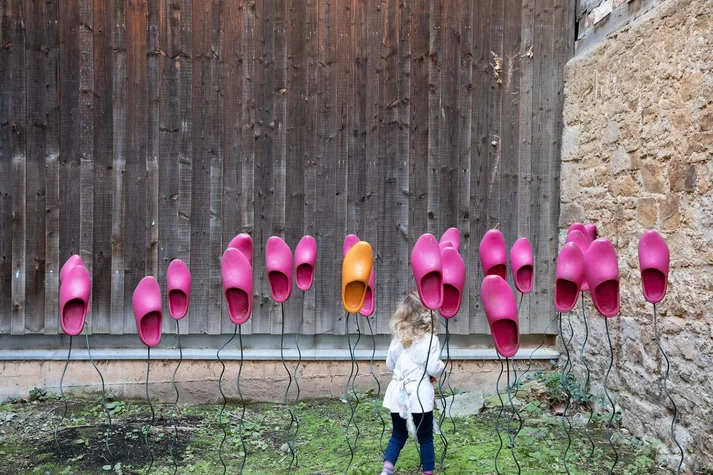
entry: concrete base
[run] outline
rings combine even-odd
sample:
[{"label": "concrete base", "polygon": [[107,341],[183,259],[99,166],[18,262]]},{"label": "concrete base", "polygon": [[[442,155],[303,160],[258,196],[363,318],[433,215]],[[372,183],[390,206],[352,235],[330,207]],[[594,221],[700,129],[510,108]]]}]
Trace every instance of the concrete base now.
[{"label": "concrete base", "polygon": [[[26,397],[34,387],[45,388],[50,393],[58,393],[60,376],[64,367],[64,361],[0,361],[0,399],[11,397]],[[177,375],[181,403],[214,403],[221,400],[217,381],[223,366],[215,360],[184,360]],[[299,374],[301,398],[337,397],[344,393],[345,386],[351,367],[351,361],[308,361],[301,364]],[[244,398],[248,400],[271,402],[281,402],[288,379],[281,361],[244,361],[241,379],[241,388]],[[106,360],[96,362],[104,377],[107,391],[122,399],[145,399],[146,362],[138,360]],[[500,362],[490,360],[454,360],[454,368],[451,380],[452,387],[464,391],[478,390],[488,394],[495,394],[495,382],[500,370]],[[94,395],[101,391],[100,378],[89,361],[71,360],[63,382],[65,394]],[[174,401],[175,395],[171,380],[177,361],[159,360],[151,362],[150,377],[150,389],[152,401],[168,403]],[[223,391],[229,399],[238,399],[236,384],[239,361],[225,361],[226,369],[223,381]],[[366,391],[377,385],[369,372],[369,361],[359,361],[359,371],[356,383],[358,390]],[[383,360],[374,363],[374,371],[380,380],[382,393],[391,379]],[[548,361],[534,360],[532,370],[541,369],[548,365]],[[521,372],[527,366],[527,361],[518,361],[518,368]],[[296,362],[287,361],[291,372]]]}]

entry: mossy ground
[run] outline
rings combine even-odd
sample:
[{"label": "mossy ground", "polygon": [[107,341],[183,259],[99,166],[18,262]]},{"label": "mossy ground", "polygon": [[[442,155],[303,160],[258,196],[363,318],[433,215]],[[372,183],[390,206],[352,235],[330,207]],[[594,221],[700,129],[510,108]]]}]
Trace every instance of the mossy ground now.
[{"label": "mossy ground", "polygon": [[[117,459],[110,460],[105,444],[106,419],[100,405],[95,400],[70,400],[69,410],[59,433],[61,457],[54,474],[85,474],[112,473],[112,461],[117,472],[126,474],[147,473],[151,456],[144,445],[143,426],[151,418],[148,406],[142,403],[121,402],[114,409],[111,447]],[[45,401],[7,403],[0,406],[0,474],[47,473],[57,460],[53,431],[64,409],[62,401],[51,398]],[[339,400],[313,400],[298,403],[296,410],[300,425],[295,446],[298,458],[291,473],[303,475],[343,474],[349,462],[350,452],[345,439],[345,429],[350,413],[349,404]],[[495,474],[494,460],[500,444],[495,427],[499,407],[490,407],[479,415],[454,420],[456,429],[448,418],[442,426],[449,446],[442,472],[453,475]],[[285,430],[291,418],[283,406],[275,404],[247,404],[242,431],[247,449],[247,460],[242,474],[285,474],[292,458],[285,443]],[[178,407],[178,438],[174,446],[178,457],[178,473],[219,474],[223,472],[217,452],[224,434],[218,424],[219,405],[192,405]],[[516,439],[516,453],[523,474],[546,475],[566,472],[561,461],[568,440],[562,428],[562,418],[530,406],[519,413],[526,420]],[[388,413],[381,412],[387,423],[385,436],[380,442],[381,424],[375,411],[380,403],[363,394],[356,413],[359,435],[349,473],[355,475],[378,474],[381,466],[380,443],[387,444],[389,435]],[[601,422],[597,422],[589,432],[596,445],[591,462],[586,464],[591,449],[581,425],[575,425],[571,433],[572,444],[567,457],[569,471],[573,474],[606,473],[613,462],[613,452],[609,446]],[[614,440],[619,453],[616,474],[657,473],[655,451],[652,446],[616,433]],[[170,420],[170,405],[154,405],[157,420],[149,435],[155,457],[151,473],[159,474],[175,473],[169,451],[174,433]],[[228,467],[227,473],[239,473],[243,451],[238,434],[241,406],[230,402],[223,416],[228,435],[223,447],[223,458]],[[399,459],[396,474],[418,474],[418,453],[411,439]],[[501,419],[503,447],[498,460],[501,474],[517,473],[509,447],[508,435],[504,428],[509,417]],[[440,458],[444,448],[442,440],[436,435],[436,459]],[[352,437],[357,433],[353,424],[349,432]]]}]

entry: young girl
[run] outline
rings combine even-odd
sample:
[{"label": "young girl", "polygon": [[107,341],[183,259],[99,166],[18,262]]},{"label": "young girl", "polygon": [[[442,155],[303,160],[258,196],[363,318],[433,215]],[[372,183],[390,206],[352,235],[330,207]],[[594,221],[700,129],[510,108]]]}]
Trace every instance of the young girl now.
[{"label": "young girl", "polygon": [[435,398],[432,381],[442,373],[445,365],[439,358],[441,350],[439,340],[434,336],[431,340],[432,322],[430,311],[422,305],[417,293],[411,292],[406,297],[390,320],[393,337],[388,353],[386,364],[389,371],[393,372],[393,378],[386,391],[383,406],[391,410],[392,434],[385,453],[383,469],[380,475],[393,475],[396,461],[409,436],[417,431],[421,460],[425,475],[432,475],[435,464],[435,458],[433,442],[433,413]]}]

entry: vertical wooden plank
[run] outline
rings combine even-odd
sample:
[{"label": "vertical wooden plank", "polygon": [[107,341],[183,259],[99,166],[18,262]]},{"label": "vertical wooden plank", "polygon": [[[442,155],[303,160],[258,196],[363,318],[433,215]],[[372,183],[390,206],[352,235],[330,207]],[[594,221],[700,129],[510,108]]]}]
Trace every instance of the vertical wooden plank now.
[{"label": "vertical wooden plank", "polygon": [[192,317],[189,323],[191,333],[202,333],[215,334],[220,332],[220,262],[221,232],[220,191],[222,187],[222,159],[220,117],[220,67],[218,54],[220,45],[220,8],[217,0],[201,0],[194,3],[193,27],[194,33],[194,48],[193,61],[195,68],[192,80],[193,100],[192,114],[196,125],[193,129],[193,173],[191,218],[191,242],[203,244],[191,246],[191,264],[194,286],[191,303]]},{"label": "vertical wooden plank", "polygon": [[[160,55],[159,40],[160,0],[148,0],[147,11],[147,28],[146,32],[147,52],[147,135],[146,158],[147,173],[146,190],[146,239],[148,244],[146,266],[146,274],[159,278],[159,201],[159,169],[160,99]],[[160,286],[165,290],[165,280],[159,280]]]},{"label": "vertical wooden plank", "polygon": [[[409,207],[410,211],[408,232],[409,240],[409,256],[415,242],[420,235],[428,230],[428,211],[429,175],[428,171],[429,161],[428,145],[429,141],[428,119],[429,115],[429,66],[431,61],[429,48],[430,28],[430,17],[429,2],[422,0],[415,0],[412,4],[412,20],[410,32],[411,40],[411,55],[410,108],[410,126],[411,136],[409,142]],[[410,281],[409,289],[413,289],[415,285]]]},{"label": "vertical wooden plank", "polygon": [[275,141],[273,80],[274,76],[274,36],[272,32],[276,2],[256,2],[255,21],[255,53],[257,60],[255,67],[255,79],[256,119],[254,131],[255,137],[255,213],[256,241],[254,247],[254,291],[259,297],[258,305],[252,307],[256,314],[252,329],[253,333],[270,333],[275,321],[275,327],[279,329],[280,309],[272,299],[265,266],[265,248],[267,240],[273,235],[272,223],[273,189],[272,175],[273,171],[273,145]]},{"label": "vertical wooden plank", "polygon": [[554,100],[551,93],[554,89],[554,56],[553,16],[554,0],[537,0],[535,4],[534,45],[533,83],[539,86],[533,89],[532,124],[532,169],[534,184],[531,188],[531,201],[535,203],[535,215],[536,223],[533,227],[533,249],[535,257],[535,283],[532,297],[530,331],[542,331],[550,318],[551,298],[550,273],[552,269],[550,243],[556,241],[558,233],[550,234],[549,214],[552,210],[552,169],[551,162],[554,153],[553,146],[555,129]]},{"label": "vertical wooden plank", "polygon": [[315,334],[319,317],[317,305],[319,298],[318,288],[321,284],[322,279],[326,279],[326,275],[322,275],[319,264],[327,258],[320,245],[316,222],[316,206],[319,195],[317,191],[316,163],[317,113],[317,56],[319,43],[317,33],[317,0],[305,0],[306,83],[305,106],[306,119],[305,123],[304,184],[305,199],[304,220],[304,232],[313,236],[318,240],[318,262],[317,271],[318,284],[306,295],[304,333],[309,334]]},{"label": "vertical wooden plank", "polygon": [[81,157],[82,153],[81,146],[80,107],[81,52],[80,47],[80,17],[79,0],[66,0],[59,9],[59,41],[61,46],[59,50],[60,59],[59,64],[60,132],[60,194],[61,198],[60,219],[60,258],[61,264],[70,256],[80,251],[80,213],[81,183],[76,177],[80,177]]},{"label": "vertical wooden plank", "polygon": [[[351,79],[352,85],[351,112],[349,122],[350,131],[348,149],[348,180],[347,201],[348,213],[347,234],[362,234],[365,228],[364,204],[366,193],[366,175],[367,166],[366,143],[367,132],[366,119],[366,88],[368,71],[367,8],[367,2],[352,0],[350,9],[352,13],[351,30],[352,52]],[[339,236],[338,240],[343,241],[344,236]]]},{"label": "vertical wooden plank", "polygon": [[[517,194],[518,187],[519,139],[519,82],[520,44],[522,7],[521,0],[509,0],[504,3],[504,16],[502,62],[503,66],[502,81],[502,110],[500,128],[502,132],[501,149],[501,186],[499,199],[500,203],[500,217],[501,229],[509,249],[518,238],[518,227],[517,223],[519,202]],[[520,308],[520,323],[524,334],[529,326],[529,316],[525,309]],[[508,272],[508,282],[514,287],[512,272]]]},{"label": "vertical wooden plank", "polygon": [[10,44],[12,36],[8,0],[3,0],[0,4],[0,45],[4,46],[0,48],[0,333],[9,333],[11,325],[12,305],[12,240],[12,129],[10,125],[11,69],[11,48],[3,47]]},{"label": "vertical wooden plank", "polygon": [[12,128],[10,137],[12,164],[12,184],[10,188],[12,196],[11,243],[11,257],[12,261],[11,290],[12,303],[11,316],[11,333],[15,335],[23,334],[25,330],[26,243],[25,239],[26,231],[26,128],[27,116],[25,72],[25,21],[22,0],[13,0],[6,11],[9,18],[10,43],[4,42],[2,46],[10,49],[7,65],[10,70],[8,87],[10,88],[8,122],[2,122],[3,126]]},{"label": "vertical wooden plank", "polygon": [[[272,234],[281,236],[286,240],[285,217],[286,173],[286,130],[287,98],[286,82],[287,66],[287,4],[284,0],[274,3],[271,32],[265,34],[273,34],[274,62],[271,87],[266,93],[273,95],[273,112],[271,126],[274,130],[273,134],[274,146],[272,156],[271,197],[272,201],[270,218]],[[297,299],[290,299],[285,306],[285,330],[293,334],[297,328],[299,311]],[[283,323],[281,315],[274,313],[271,325],[271,333],[276,334],[280,333]],[[297,242],[287,242],[293,252]]]},{"label": "vertical wooden plank", "polygon": [[429,85],[428,104],[428,166],[427,170],[428,176],[428,212],[427,231],[433,234],[438,234],[439,220],[437,215],[441,212],[440,200],[441,146],[441,131],[442,121],[441,96],[443,89],[443,85],[441,81],[441,67],[444,55],[442,28],[443,30],[442,2],[434,1],[428,3],[430,10],[428,76]]},{"label": "vertical wooden plank", "polygon": [[489,24],[490,42],[490,54],[489,58],[491,74],[488,99],[489,104],[488,129],[488,159],[490,166],[487,181],[487,225],[489,229],[498,226],[502,231],[502,225],[500,221],[500,195],[502,175],[503,145],[503,136],[501,128],[501,120],[503,109],[503,85],[505,72],[503,68],[503,40],[504,2],[500,0],[492,0]]},{"label": "vertical wooden plank", "polygon": [[[255,91],[257,58],[255,53],[256,39],[256,15],[254,2],[243,2],[243,14],[241,50],[243,61],[243,74],[240,79],[242,83],[241,126],[241,154],[240,167],[241,171],[240,192],[240,215],[241,231],[251,233],[254,242],[253,273],[255,278],[255,269],[258,265],[257,252],[263,244],[257,240],[257,234],[255,226],[254,201],[256,108]],[[258,289],[254,285],[253,300],[253,316],[243,327],[244,332],[252,332],[253,323],[259,314],[259,296]]]},{"label": "vertical wooden plank", "polygon": [[[531,223],[535,203],[531,199],[532,165],[533,74],[533,59],[529,53],[533,47],[534,7],[535,0],[522,0],[521,15],[521,36],[519,78],[519,128],[518,135],[519,139],[518,152],[518,185],[517,189],[518,211],[517,221],[518,225],[518,235],[528,237],[532,243],[533,239]],[[520,315],[527,315],[527,327],[523,326],[523,330],[533,334],[532,321],[532,295],[530,294],[523,301]]]},{"label": "vertical wooden plank", "polygon": [[94,96],[93,120],[94,124],[94,180],[93,239],[92,308],[91,329],[92,333],[109,333],[111,329],[111,248],[112,198],[113,138],[112,69],[113,65],[112,30],[112,14],[111,3],[107,0],[94,0],[93,21],[95,34],[93,45],[94,82],[93,86]]},{"label": "vertical wooden plank", "polygon": [[[241,183],[240,179],[241,155],[241,122],[242,80],[235,80],[243,77],[244,63],[245,59],[240,47],[241,43],[244,6],[237,2],[227,2],[221,17],[221,28],[223,32],[220,55],[223,61],[221,70],[222,112],[223,167],[222,214],[222,252],[233,237],[241,232],[240,211],[240,201]],[[227,315],[225,302],[221,295],[222,310],[220,319],[222,331],[226,332],[234,330],[234,325],[225,315]]]},{"label": "vertical wooden plank", "polygon": [[321,261],[316,265],[323,284],[316,288],[317,310],[316,334],[327,333],[343,334],[344,330],[335,317],[341,314],[338,297],[340,293],[337,283],[341,270],[333,264],[340,261],[340,254],[336,253],[337,241],[334,217],[334,206],[336,190],[336,162],[335,158],[337,117],[336,96],[336,12],[337,5],[325,0],[319,0],[317,8],[318,55],[317,80],[317,105],[316,156],[317,164],[316,176],[319,189],[316,210],[317,245],[321,250]]},{"label": "vertical wooden plank", "polygon": [[[159,23],[159,44],[162,53],[158,56],[160,67],[160,90],[158,170],[159,216],[158,226],[159,246],[158,252],[159,270],[157,277],[160,285],[164,285],[168,266],[172,260],[178,258],[178,230],[180,226],[179,208],[180,164],[179,159],[181,145],[179,135],[181,128],[180,103],[179,87],[181,76],[180,72],[189,59],[182,55],[180,47],[182,22],[181,3],[176,0],[161,0]],[[163,332],[169,333],[175,332],[175,325],[171,319],[163,318]],[[167,296],[164,292],[163,301],[165,309],[167,304]]]},{"label": "vertical wooden plank", "polygon": [[127,76],[130,82],[127,91],[126,126],[126,236],[124,252],[125,262],[124,311],[124,332],[136,332],[135,320],[131,307],[132,293],[147,271],[146,265],[147,247],[146,235],[147,197],[147,160],[147,57],[146,53],[147,5],[146,0],[127,0],[126,15]]},{"label": "vertical wooden plank", "polygon": [[45,24],[48,22],[46,4],[27,0],[24,6],[25,22],[27,30],[26,43],[27,143],[27,166],[32,172],[26,175],[26,216],[25,309],[25,333],[37,333],[43,331],[45,312],[45,289],[46,267],[45,249],[46,191],[46,169],[45,165],[47,113],[45,98],[46,83],[45,70],[47,57]]},{"label": "vertical wooden plank", "polygon": [[[304,230],[305,197],[304,192],[304,174],[306,161],[305,152],[305,136],[308,131],[305,123],[307,118],[305,105],[307,77],[306,38],[306,13],[303,2],[299,0],[288,0],[287,5],[287,67],[285,93],[287,97],[286,120],[286,154],[285,161],[287,172],[285,187],[286,200],[285,205],[285,239],[294,248],[301,238]],[[289,322],[296,321],[306,309],[302,292],[297,289],[292,295],[289,311],[292,318]],[[296,331],[296,324],[289,330]]]},{"label": "vertical wooden plank", "polygon": [[[94,92],[93,9],[93,0],[80,0],[79,7],[79,23],[78,27],[80,55],[79,74],[79,139],[80,169],[79,173],[80,183],[80,219],[79,252],[90,274],[93,275],[94,194],[94,114],[93,110]],[[93,313],[90,318],[90,323],[93,319]]]},{"label": "vertical wooden plank", "polygon": [[60,215],[60,176],[59,157],[60,153],[59,134],[60,129],[58,76],[59,46],[58,22],[59,12],[59,6],[57,1],[52,0],[45,2],[46,12],[45,30],[46,38],[46,60],[44,66],[46,114],[45,145],[46,189],[45,266],[46,270],[45,287],[44,330],[45,334],[56,334],[59,325],[58,310],[58,298],[59,290],[58,285],[60,265],[59,249],[60,235],[59,219]]},{"label": "vertical wooden plank", "polygon": [[120,334],[124,332],[124,323],[127,318],[126,314],[130,309],[125,307],[125,298],[126,280],[125,275],[126,263],[124,254],[126,246],[126,228],[125,224],[126,214],[126,188],[127,180],[126,174],[127,132],[127,61],[126,20],[126,2],[117,0],[113,4],[112,27],[112,46],[113,52],[112,89],[113,167],[111,254],[111,267],[112,271],[111,280],[111,334]]},{"label": "vertical wooden plank", "polygon": [[[458,194],[458,205],[457,226],[461,233],[461,254],[467,266],[471,261],[470,255],[479,243],[471,234],[471,169],[473,125],[472,119],[473,83],[473,19],[474,3],[467,1],[461,1],[460,47],[459,56],[458,113],[458,122],[459,134],[457,172]],[[456,332],[469,332],[471,319],[477,318],[477,314],[471,313],[471,286],[469,285],[462,298],[461,310],[455,320]],[[468,266],[466,278],[468,282],[478,274],[469,274],[473,269]]]},{"label": "vertical wooden plank", "polygon": [[471,163],[470,173],[471,227],[470,239],[472,244],[468,255],[467,270],[470,300],[469,317],[470,333],[487,333],[489,328],[485,319],[480,298],[480,287],[483,275],[479,260],[479,243],[488,228],[488,188],[490,171],[489,150],[491,146],[489,138],[489,102],[491,81],[494,81],[491,64],[490,31],[492,12],[492,3],[488,1],[477,4],[478,8],[474,11],[473,62],[473,82],[474,88],[472,112]]}]

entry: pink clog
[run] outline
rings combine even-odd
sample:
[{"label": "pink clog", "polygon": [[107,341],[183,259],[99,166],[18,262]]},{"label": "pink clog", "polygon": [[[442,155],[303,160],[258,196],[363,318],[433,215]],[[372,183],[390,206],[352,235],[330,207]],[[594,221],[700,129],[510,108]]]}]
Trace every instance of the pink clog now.
[{"label": "pink clog", "polygon": [[278,303],[283,303],[290,297],[292,289],[293,255],[289,247],[280,237],[273,236],[268,239],[266,246],[266,252],[265,256],[269,282],[273,299]]},{"label": "pink clog", "polygon": [[641,238],[639,244],[638,251],[644,298],[651,303],[658,303],[666,296],[670,259],[669,248],[663,238],[655,230],[649,230],[644,233]]},{"label": "pink clog", "polygon": [[518,351],[520,342],[519,333],[519,321],[515,296],[512,290],[504,279],[497,275],[489,275],[484,278],[481,287],[481,298],[483,306],[490,328],[496,351],[503,357],[508,358],[514,356]]},{"label": "pink clog", "polygon": [[458,228],[452,227],[447,230],[442,236],[439,242],[439,246],[445,243],[449,243],[459,252],[460,246],[460,232]]},{"label": "pink clog", "polygon": [[139,283],[134,291],[132,298],[132,304],[134,313],[136,320],[136,325],[139,337],[144,344],[150,347],[153,347],[159,344],[161,338],[162,318],[162,298],[159,284],[153,276],[145,276]]},{"label": "pink clog", "polygon": [[251,317],[253,284],[253,273],[252,268],[244,254],[237,249],[233,248],[228,248],[224,253],[221,262],[221,273],[225,298],[227,303],[229,317],[232,322],[239,325],[244,323]]},{"label": "pink clog", "polygon": [[364,299],[363,304],[359,312],[363,316],[369,317],[374,313],[375,309],[375,270],[372,265],[372,268]]},{"label": "pink clog", "polygon": [[[585,256],[589,247],[591,242],[587,236],[579,230],[576,229],[569,232],[566,239],[566,243],[572,242],[578,246],[581,251],[583,256]],[[586,278],[582,283],[581,287],[581,291],[589,291],[589,287]]]},{"label": "pink clog", "polygon": [[441,307],[443,300],[443,284],[441,251],[437,241],[432,234],[426,233],[421,236],[417,241],[411,255],[411,264],[418,292],[423,305],[432,310],[437,310]]},{"label": "pink clog", "polygon": [[252,268],[253,248],[253,243],[252,239],[250,235],[246,233],[241,233],[234,237],[230,242],[227,247],[227,249],[233,248],[239,250],[246,258]]},{"label": "pink clog", "polygon": [[189,306],[192,280],[190,271],[184,262],[178,259],[174,259],[168,267],[166,275],[169,313],[171,317],[177,320],[181,319],[187,314]]},{"label": "pink clog", "polygon": [[59,277],[60,285],[64,281],[66,276],[74,267],[79,266],[85,267],[83,261],[80,256],[75,254],[70,257],[61,268]]},{"label": "pink clog", "polygon": [[445,318],[451,318],[457,315],[461,305],[466,273],[465,264],[459,252],[453,246],[447,246],[441,250],[443,281],[443,301],[440,307],[440,313]]},{"label": "pink clog", "polygon": [[505,241],[502,234],[499,230],[493,229],[487,232],[482,239],[479,248],[480,260],[484,276],[493,275],[497,275],[504,279],[507,279],[507,254]]},{"label": "pink clog", "polygon": [[572,310],[577,302],[585,276],[584,255],[579,247],[573,241],[565,244],[558,257],[556,267],[556,276],[554,298],[555,309],[559,312],[568,312]]},{"label": "pink clog", "polygon": [[585,256],[585,274],[588,282],[593,303],[597,311],[605,317],[614,317],[619,313],[620,307],[619,275],[617,254],[611,242],[606,239],[596,239],[590,246]]},{"label": "pink clog", "polygon": [[68,335],[75,336],[81,333],[83,328],[86,316],[89,310],[89,306],[91,290],[91,280],[88,270],[82,265],[75,265],[74,267],[66,271],[59,293],[60,315],[60,321],[63,332]]},{"label": "pink clog", "polygon": [[573,223],[568,229],[567,234],[569,234],[576,230],[580,232],[586,237],[589,235],[585,225],[581,223]]},{"label": "pink clog", "polygon": [[310,289],[313,283],[317,254],[316,241],[312,236],[306,235],[299,242],[295,250],[295,278],[297,286],[300,290],[306,291]]},{"label": "pink clog", "polygon": [[533,287],[534,265],[534,258],[532,248],[530,242],[526,237],[522,237],[514,243],[510,251],[510,263],[512,270],[514,283],[518,291],[524,294],[532,291]]},{"label": "pink clog", "polygon": [[352,234],[350,234],[345,237],[343,245],[343,256],[346,256],[348,252],[356,243],[360,241],[360,240],[357,235]]},{"label": "pink clog", "polygon": [[585,228],[587,232],[586,234],[590,241],[591,242],[597,239],[597,228],[595,224],[585,224]]}]

